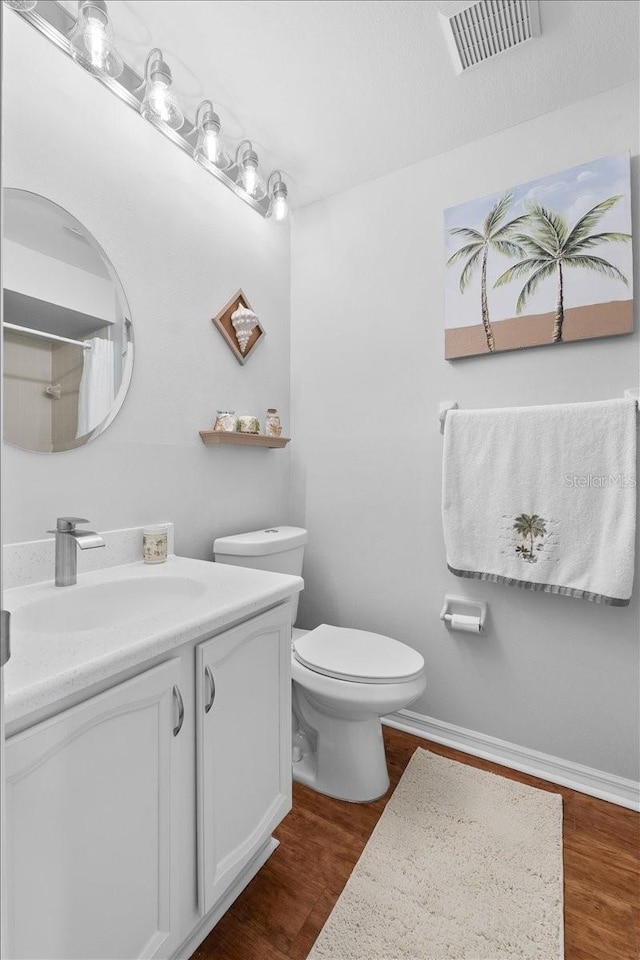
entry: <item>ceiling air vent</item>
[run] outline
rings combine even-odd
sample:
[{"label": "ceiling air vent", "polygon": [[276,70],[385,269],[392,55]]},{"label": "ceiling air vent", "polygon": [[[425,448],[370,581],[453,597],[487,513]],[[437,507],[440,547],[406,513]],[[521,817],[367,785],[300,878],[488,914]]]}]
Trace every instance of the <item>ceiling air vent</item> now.
[{"label": "ceiling air vent", "polygon": [[459,74],[470,67],[483,62],[540,34],[539,0],[476,0],[472,2],[446,2],[439,5],[443,28],[451,50],[456,70]]}]

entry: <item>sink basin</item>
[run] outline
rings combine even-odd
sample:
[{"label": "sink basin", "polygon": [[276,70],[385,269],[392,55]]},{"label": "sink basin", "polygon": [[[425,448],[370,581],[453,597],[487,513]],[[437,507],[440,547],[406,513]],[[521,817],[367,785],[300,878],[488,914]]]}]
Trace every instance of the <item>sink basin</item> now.
[{"label": "sink basin", "polygon": [[77,585],[63,588],[53,588],[56,592],[20,607],[12,615],[13,629],[38,633],[65,633],[101,629],[167,615],[184,614],[190,604],[202,596],[208,589],[205,584],[185,577],[167,576],[155,576],[147,578],[138,577],[82,586]]}]

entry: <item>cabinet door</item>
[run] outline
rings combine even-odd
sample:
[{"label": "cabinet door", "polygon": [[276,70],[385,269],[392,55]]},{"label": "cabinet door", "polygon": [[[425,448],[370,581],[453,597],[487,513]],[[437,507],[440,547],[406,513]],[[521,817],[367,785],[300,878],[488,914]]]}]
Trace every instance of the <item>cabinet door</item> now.
[{"label": "cabinet door", "polygon": [[176,851],[172,849],[172,827],[178,814],[176,782],[172,769],[180,737],[174,737],[178,697],[172,691],[180,676],[179,660],[171,660],[9,739],[6,746],[7,870],[9,889],[9,917],[8,956],[15,958],[146,958],[167,956],[177,939],[176,890],[172,880]]},{"label": "cabinet door", "polygon": [[197,727],[199,900],[201,911],[208,912],[268,838],[275,827],[291,808],[291,720],[290,607],[286,604],[199,645],[196,651],[196,691]]}]

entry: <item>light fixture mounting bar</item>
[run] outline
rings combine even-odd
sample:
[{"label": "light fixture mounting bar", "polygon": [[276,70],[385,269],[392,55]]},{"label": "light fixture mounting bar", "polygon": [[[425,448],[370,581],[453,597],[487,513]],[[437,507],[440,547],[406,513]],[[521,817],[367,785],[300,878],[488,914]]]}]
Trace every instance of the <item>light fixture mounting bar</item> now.
[{"label": "light fixture mounting bar", "polygon": [[[27,11],[13,11],[20,17],[26,21],[71,58],[69,39],[69,34],[76,21],[75,17],[70,13],[56,0],[39,0],[35,9]],[[93,76],[86,71],[88,75],[108,88],[123,101],[139,113],[143,95],[144,79],[125,61],[122,74],[116,79],[100,76]],[[211,166],[206,168],[206,172],[218,179],[237,196],[259,213],[262,217],[266,217],[269,209],[269,197],[257,201],[239,187],[227,172]],[[184,125],[177,132],[161,124],[154,124],[163,134],[193,159],[196,129],[195,124],[185,117]],[[234,164],[230,169],[234,174],[237,170]]]}]

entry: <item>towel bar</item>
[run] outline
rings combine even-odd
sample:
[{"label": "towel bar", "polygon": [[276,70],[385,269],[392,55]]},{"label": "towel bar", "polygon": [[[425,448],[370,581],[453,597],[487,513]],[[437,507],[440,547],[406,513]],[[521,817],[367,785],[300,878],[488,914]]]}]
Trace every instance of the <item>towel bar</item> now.
[{"label": "towel bar", "polygon": [[439,413],[440,433],[444,434],[446,418],[448,411],[452,409],[458,409],[460,405],[455,401],[441,401],[439,405]]},{"label": "towel bar", "polygon": [[[459,405],[457,401],[440,401],[438,415],[440,429],[440,433],[444,434],[447,413],[451,410],[455,409],[459,409]],[[623,395],[625,399],[635,399],[638,407],[640,408],[640,387],[626,388]]]}]

